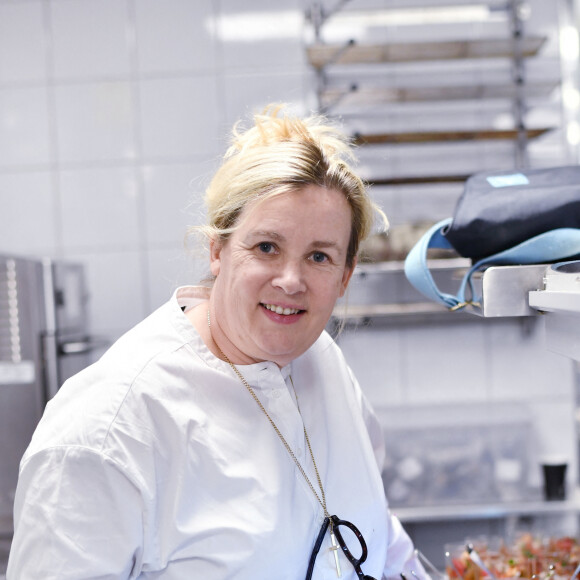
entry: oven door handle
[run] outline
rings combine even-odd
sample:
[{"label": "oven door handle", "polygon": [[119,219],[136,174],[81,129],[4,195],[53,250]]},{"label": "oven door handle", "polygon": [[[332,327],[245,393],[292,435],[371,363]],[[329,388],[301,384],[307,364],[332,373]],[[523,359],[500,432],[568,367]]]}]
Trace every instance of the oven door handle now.
[{"label": "oven door handle", "polygon": [[60,343],[58,348],[59,354],[63,355],[86,354],[96,349],[105,347],[109,345],[108,341],[92,337],[88,337],[88,338]]}]

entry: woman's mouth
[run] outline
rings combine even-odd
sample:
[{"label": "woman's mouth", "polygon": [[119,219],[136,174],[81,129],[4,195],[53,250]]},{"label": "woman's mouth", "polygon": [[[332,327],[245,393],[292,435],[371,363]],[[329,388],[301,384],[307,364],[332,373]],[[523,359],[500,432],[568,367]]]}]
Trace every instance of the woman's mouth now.
[{"label": "woman's mouth", "polygon": [[283,307],[271,304],[264,304],[263,302],[262,306],[268,310],[277,314],[282,315],[290,315],[297,314],[304,311],[299,309],[293,308],[283,308]]}]

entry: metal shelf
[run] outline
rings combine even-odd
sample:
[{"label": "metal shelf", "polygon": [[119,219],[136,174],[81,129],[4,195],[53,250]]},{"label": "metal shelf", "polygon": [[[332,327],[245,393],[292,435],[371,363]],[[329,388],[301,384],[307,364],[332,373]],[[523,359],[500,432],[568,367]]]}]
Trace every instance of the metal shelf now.
[{"label": "metal shelf", "polygon": [[405,304],[377,304],[348,306],[346,314],[340,314],[340,309],[336,309],[333,315],[346,319],[358,319],[371,317],[398,316],[412,314],[424,314],[448,312],[448,309],[435,303],[429,302],[416,302]]},{"label": "metal shelf", "polygon": [[343,64],[380,63],[406,63],[424,61],[494,58],[513,58],[517,56],[523,58],[531,57],[537,55],[547,39],[539,36],[530,36],[521,38],[520,50],[516,54],[514,41],[509,38],[499,38],[476,40],[433,42],[397,43],[373,44],[359,44],[353,41],[346,44],[314,44],[307,47],[306,52],[309,63],[315,68],[321,69],[331,65]]},{"label": "metal shelf", "polygon": [[416,507],[391,507],[391,511],[404,523],[420,523],[442,521],[450,521],[484,519],[499,519],[522,516],[551,515],[580,514],[580,496],[579,491],[575,490],[571,498],[563,501],[546,501],[542,500],[485,504],[462,504]]},{"label": "metal shelf", "polygon": [[[427,300],[411,286],[404,273],[404,263],[396,261],[360,264],[356,268],[349,286],[348,294],[339,301],[333,312],[331,323],[335,325],[366,325],[387,320],[390,325],[397,322],[406,324],[416,322],[457,322],[462,320],[473,321],[474,317],[470,313],[458,312],[452,313],[442,305]],[[430,267],[439,284],[452,287],[459,283],[462,275],[471,264],[470,260],[463,258],[448,258],[450,259],[429,260]]]},{"label": "metal shelf", "polygon": [[[513,83],[507,84],[478,84],[466,85],[399,87],[361,86],[357,83],[347,87],[336,87],[328,88],[321,92],[320,97],[324,103],[333,103],[345,98],[342,102],[351,105],[374,105],[398,103],[407,103],[470,100],[493,99],[515,99],[518,92]],[[558,86],[557,82],[526,83],[521,91],[527,99],[536,98],[546,99]]]},{"label": "metal shelf", "polygon": [[[435,131],[413,132],[386,133],[374,134],[361,134],[355,135],[354,141],[359,145],[396,144],[415,143],[450,142],[496,140],[515,140],[519,138],[521,132],[515,129],[509,130],[479,129],[481,130],[459,131]],[[550,128],[539,128],[535,129],[528,129],[523,131],[526,138],[531,139],[538,138],[553,129]]]},{"label": "metal shelf", "polygon": [[377,186],[382,185],[386,186],[405,185],[436,184],[434,183],[464,183],[470,176],[470,174],[461,174],[453,175],[447,174],[445,175],[426,175],[404,176],[396,176],[384,178],[379,177],[365,179],[369,184]]},{"label": "metal shelf", "polygon": [[[410,42],[395,39],[391,42],[352,39],[341,42],[324,42],[322,30],[328,21],[347,4],[349,0],[339,0],[335,9],[328,12],[315,2],[306,16],[313,26],[314,41],[305,47],[306,57],[316,74],[316,87],[319,109],[324,114],[335,114],[343,119],[357,114],[369,116],[372,105],[395,103],[463,101],[474,104],[493,99],[509,100],[513,130],[501,131],[489,126],[467,130],[444,126],[440,132],[422,131],[386,133],[375,135],[359,135],[357,141],[362,146],[385,144],[499,141],[511,141],[513,145],[514,168],[528,166],[528,142],[547,133],[554,127],[529,128],[526,121],[531,99],[537,100],[536,106],[549,100],[560,80],[550,79],[528,84],[524,64],[530,59],[538,56],[549,40],[549,34],[525,33],[522,0],[509,0],[500,7],[510,28],[505,35],[495,32],[483,38],[454,38],[429,40],[427,35]],[[511,83],[503,76],[501,80],[481,79],[475,83],[467,83],[457,76],[455,80],[431,71],[434,63],[461,69],[466,61],[485,61],[482,66],[493,65],[505,60],[509,61]],[[451,166],[446,171],[443,167],[440,175],[410,175],[367,177],[369,183],[386,186],[464,182],[467,175],[455,175]],[[429,71],[430,78],[420,79],[421,86],[382,86],[385,69],[391,70],[391,64],[394,71],[418,64]],[[379,69],[374,78],[367,78],[370,67]],[[361,69],[365,71],[365,81],[360,82]],[[371,114],[384,115],[375,109]]]}]

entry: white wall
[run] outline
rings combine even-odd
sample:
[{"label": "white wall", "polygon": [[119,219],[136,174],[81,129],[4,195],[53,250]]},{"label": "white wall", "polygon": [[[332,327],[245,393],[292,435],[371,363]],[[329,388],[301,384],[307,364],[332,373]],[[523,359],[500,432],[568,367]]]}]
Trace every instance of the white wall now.
[{"label": "white wall", "polygon": [[[235,0],[0,0],[0,252],[74,259],[86,263],[91,293],[91,322],[94,333],[114,339],[168,298],[176,284],[197,281],[205,270],[205,260],[184,254],[183,239],[187,226],[200,222],[200,194],[225,145],[227,132],[236,119],[274,100],[291,102],[304,112],[314,107],[312,73],[305,62],[300,23],[280,16],[283,27],[268,40],[223,42],[222,38],[242,3]],[[379,405],[428,403],[441,406],[450,401],[501,401],[505,399],[529,401],[545,447],[561,446],[574,454],[572,363],[545,351],[540,332],[523,337],[517,324],[389,329],[376,335],[362,332],[354,342],[344,337],[345,350],[364,386]],[[429,199],[419,191],[376,191],[395,224],[413,217],[438,219],[451,211],[459,189],[446,193],[440,188]],[[302,0],[242,2],[247,10],[303,10]],[[234,21],[233,30],[240,34],[248,30],[248,23]]]},{"label": "white wall", "polygon": [[[396,428],[421,429],[430,426],[421,419],[421,411],[427,407],[436,415],[449,418],[448,426],[466,426],[466,444],[472,430],[481,425],[509,425],[511,416],[515,430],[522,422],[530,425],[529,453],[522,463],[528,470],[526,477],[527,483],[538,492],[541,484],[539,458],[548,455],[564,455],[570,458],[569,482],[575,482],[577,469],[573,364],[567,359],[546,349],[543,321],[522,319],[481,319],[475,316],[473,321],[406,325],[386,322],[345,331],[339,339],[341,346],[379,415],[396,419]],[[444,422],[432,417],[429,422],[434,429],[446,426]],[[404,416],[398,417],[388,413],[389,408],[401,411]],[[384,423],[388,434],[395,427]]]},{"label": "white wall", "polygon": [[[0,0],[0,253],[44,254],[86,262],[92,295],[92,323],[94,332],[115,337],[168,298],[175,284],[198,279],[203,266],[183,254],[185,228],[200,221],[200,198],[234,121],[273,100],[303,103],[307,92],[306,70],[300,36],[272,43],[223,42],[210,30],[221,27],[222,16],[239,11],[239,2],[202,0]],[[285,2],[285,7],[298,9],[298,2]]]}]

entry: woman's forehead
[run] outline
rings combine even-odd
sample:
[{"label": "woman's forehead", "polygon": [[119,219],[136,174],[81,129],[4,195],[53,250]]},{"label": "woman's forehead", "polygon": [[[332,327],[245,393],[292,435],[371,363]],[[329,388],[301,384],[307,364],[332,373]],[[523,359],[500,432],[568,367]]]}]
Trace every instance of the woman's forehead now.
[{"label": "woman's forehead", "polygon": [[240,213],[240,220],[248,217],[253,213],[266,206],[262,213],[275,216],[278,211],[287,211],[287,208],[306,204],[315,209],[319,206],[328,207],[327,199],[331,198],[333,201],[331,205],[337,209],[345,213],[352,219],[352,208],[346,196],[340,190],[327,188],[325,187],[312,184],[297,188],[266,193],[248,201],[245,205]]},{"label": "woman's forehead", "polygon": [[239,236],[249,240],[265,237],[273,241],[284,241],[290,238],[294,239],[307,235],[309,243],[315,240],[320,247],[341,247],[348,243],[352,226],[352,211],[348,202],[341,192],[319,188],[321,191],[310,190],[306,189],[277,195],[247,207],[240,217],[236,228]]}]

